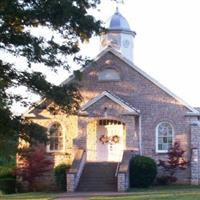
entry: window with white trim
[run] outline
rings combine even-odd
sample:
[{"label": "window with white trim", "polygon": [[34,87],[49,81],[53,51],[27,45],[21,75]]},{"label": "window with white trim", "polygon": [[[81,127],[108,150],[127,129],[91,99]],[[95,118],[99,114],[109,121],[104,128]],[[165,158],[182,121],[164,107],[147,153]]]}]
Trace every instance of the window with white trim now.
[{"label": "window with white trim", "polygon": [[99,72],[98,75],[98,80],[103,81],[116,81],[120,80],[120,76],[119,73],[114,69],[108,68],[106,69],[105,69]]},{"label": "window with white trim", "polygon": [[172,146],[173,141],[173,137],[174,133],[173,132],[173,128],[171,124],[167,122],[162,122],[158,124],[156,128],[156,152],[160,153],[164,153],[168,152],[169,148],[173,147]]},{"label": "window with white trim", "polygon": [[57,122],[54,123],[49,127],[48,132],[49,143],[48,148],[49,151],[62,151],[63,149],[63,141],[64,143],[62,128],[61,124]]}]

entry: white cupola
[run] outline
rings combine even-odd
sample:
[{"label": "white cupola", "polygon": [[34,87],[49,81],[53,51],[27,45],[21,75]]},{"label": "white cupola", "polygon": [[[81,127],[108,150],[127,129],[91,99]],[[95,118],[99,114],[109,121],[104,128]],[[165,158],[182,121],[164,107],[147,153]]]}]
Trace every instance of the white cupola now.
[{"label": "white cupola", "polygon": [[134,45],[133,41],[136,34],[135,32],[131,30],[127,20],[119,13],[118,8],[116,8],[116,12],[114,14],[109,20],[106,27],[107,31],[101,35],[101,50],[109,46],[110,46],[121,53],[123,56],[132,62],[133,62],[133,51]]}]

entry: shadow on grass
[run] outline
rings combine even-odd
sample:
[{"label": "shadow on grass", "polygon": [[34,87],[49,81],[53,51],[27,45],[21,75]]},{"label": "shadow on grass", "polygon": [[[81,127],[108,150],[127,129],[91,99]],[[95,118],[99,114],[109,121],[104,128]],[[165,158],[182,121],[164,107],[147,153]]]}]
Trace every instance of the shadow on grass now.
[{"label": "shadow on grass", "polygon": [[54,198],[56,196],[51,193],[40,193],[34,192],[32,193],[21,193],[17,194],[1,195],[0,193],[0,199],[3,200],[53,200]]}]

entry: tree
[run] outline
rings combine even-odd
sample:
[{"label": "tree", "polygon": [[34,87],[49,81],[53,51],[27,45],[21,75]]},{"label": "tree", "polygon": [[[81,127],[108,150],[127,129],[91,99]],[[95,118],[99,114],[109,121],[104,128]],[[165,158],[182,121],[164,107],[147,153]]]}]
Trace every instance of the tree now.
[{"label": "tree", "polygon": [[[40,134],[35,135],[31,133],[30,125],[41,130],[37,133],[41,133],[43,129],[25,120],[18,116],[13,115],[10,109],[13,102],[20,102],[25,105],[28,105],[22,95],[18,94],[13,94],[8,92],[10,88],[16,88],[20,86],[25,86],[30,91],[41,96],[41,98],[45,98],[51,101],[56,108],[68,113],[73,113],[79,108],[79,104],[81,100],[81,96],[76,82],[70,84],[57,86],[46,81],[44,74],[32,71],[34,67],[33,63],[38,63],[43,64],[55,71],[60,67],[69,70],[68,56],[72,56],[74,60],[80,64],[84,64],[84,59],[77,54],[79,51],[79,43],[88,40],[92,35],[101,33],[101,22],[97,20],[92,16],[88,14],[88,9],[97,7],[101,0],[0,0],[0,48],[1,52],[12,54],[14,56],[26,58],[27,64],[27,68],[23,69],[19,66],[15,66],[5,57],[0,58],[0,147],[0,156],[10,156],[12,151],[16,150],[18,135],[22,133],[23,137],[30,140],[30,137],[37,139]],[[43,36],[36,36],[31,33],[31,28],[45,27],[51,30],[56,35],[61,39],[59,40],[52,36],[49,40]],[[4,147],[9,147],[7,152]]]},{"label": "tree", "polygon": [[44,146],[43,145],[40,145],[29,148],[25,148],[21,149],[21,151],[18,162],[18,167],[16,171],[17,172],[17,176],[22,178],[22,180],[27,182],[28,184],[28,190],[30,191],[34,191],[36,190],[35,181],[37,180],[35,179],[40,177],[50,170],[50,168],[53,164],[54,163],[50,160],[48,158],[46,154],[46,150]]},{"label": "tree", "polygon": [[[159,162],[158,166],[162,167],[164,169],[164,173],[167,174],[163,177],[167,180],[164,180],[168,183],[176,182],[177,180],[177,176],[176,178],[175,174],[177,171],[178,170],[185,170],[187,167],[188,163],[189,162],[185,160],[184,155],[185,151],[181,148],[180,143],[181,142],[175,142],[173,146],[169,149],[169,152],[167,153],[168,159],[166,160],[159,160]],[[162,176],[161,180],[163,178]]]}]

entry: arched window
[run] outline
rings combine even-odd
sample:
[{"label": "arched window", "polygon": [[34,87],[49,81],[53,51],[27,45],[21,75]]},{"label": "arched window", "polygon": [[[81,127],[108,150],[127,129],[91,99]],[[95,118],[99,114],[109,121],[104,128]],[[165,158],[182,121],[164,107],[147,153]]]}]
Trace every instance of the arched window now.
[{"label": "arched window", "polygon": [[164,153],[168,152],[169,149],[172,145],[173,141],[173,137],[174,133],[173,132],[173,128],[171,124],[167,122],[162,122],[158,124],[156,128],[156,152],[160,153]]},{"label": "arched window", "polygon": [[49,139],[49,143],[48,150],[51,151],[59,151],[63,150],[63,136],[62,127],[60,123],[56,122],[52,124],[49,128],[48,133]]},{"label": "arched window", "polygon": [[98,80],[103,81],[116,81],[120,80],[120,76],[119,73],[114,69],[109,68],[105,69],[100,72],[99,72],[98,76]]}]

